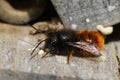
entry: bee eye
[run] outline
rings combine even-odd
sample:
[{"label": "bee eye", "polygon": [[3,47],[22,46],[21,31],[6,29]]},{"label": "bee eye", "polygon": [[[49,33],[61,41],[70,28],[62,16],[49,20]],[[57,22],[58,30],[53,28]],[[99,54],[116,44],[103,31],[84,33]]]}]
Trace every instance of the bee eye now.
[{"label": "bee eye", "polygon": [[57,34],[56,32],[52,32],[48,34],[49,40],[48,38],[48,43],[51,45],[53,45],[57,43],[58,40],[57,37],[58,39]]},{"label": "bee eye", "polygon": [[58,38],[57,40],[57,35],[56,37],[55,35],[51,37],[50,40],[50,44],[53,45],[57,44]]},{"label": "bee eye", "polygon": [[57,43],[57,38],[52,38],[51,40],[51,44],[53,44]]}]

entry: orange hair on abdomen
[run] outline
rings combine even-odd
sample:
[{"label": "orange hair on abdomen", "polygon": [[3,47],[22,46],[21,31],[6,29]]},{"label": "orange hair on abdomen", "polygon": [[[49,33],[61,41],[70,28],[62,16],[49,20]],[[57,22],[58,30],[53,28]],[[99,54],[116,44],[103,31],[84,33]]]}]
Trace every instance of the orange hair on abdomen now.
[{"label": "orange hair on abdomen", "polygon": [[85,31],[81,31],[77,32],[77,39],[80,41],[84,41],[92,44],[96,46],[98,50],[99,50],[103,49],[104,45],[104,38],[103,37],[99,32],[93,31],[83,30]]}]

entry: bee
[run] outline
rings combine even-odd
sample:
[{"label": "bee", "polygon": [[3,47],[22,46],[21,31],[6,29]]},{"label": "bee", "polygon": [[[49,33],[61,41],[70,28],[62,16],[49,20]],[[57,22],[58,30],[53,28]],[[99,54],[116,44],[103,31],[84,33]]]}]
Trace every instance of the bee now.
[{"label": "bee", "polygon": [[[39,42],[35,47],[33,51],[31,52],[31,56],[32,55],[38,46],[43,42],[45,42],[44,50],[48,49],[46,50],[49,50],[41,57],[44,58],[47,54],[51,53],[52,54],[56,54],[60,55],[62,54],[67,55],[67,62],[69,65],[70,59],[71,59],[73,55],[77,54],[84,57],[94,56],[96,57],[101,56],[100,50],[101,51],[103,49],[104,45],[104,39],[102,35],[98,32],[94,31],[90,31],[86,30],[82,31],[76,31],[68,29],[63,29],[61,30],[48,32],[47,34],[47,38],[44,40],[39,41]],[[32,59],[34,56],[31,57],[31,58]],[[40,32],[39,30],[38,32]],[[35,27],[34,28],[35,30]]]}]

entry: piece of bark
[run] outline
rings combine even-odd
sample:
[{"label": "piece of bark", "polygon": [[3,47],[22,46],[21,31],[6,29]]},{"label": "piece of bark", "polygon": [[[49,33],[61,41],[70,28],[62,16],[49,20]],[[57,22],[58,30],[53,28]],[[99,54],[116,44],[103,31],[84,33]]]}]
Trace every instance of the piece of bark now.
[{"label": "piece of bark", "polygon": [[51,0],[55,8],[64,24],[67,28],[75,29],[76,30],[80,30],[87,29],[96,30],[96,25],[102,25],[106,26],[115,24],[120,22],[120,18],[119,20],[120,14],[120,0],[113,0],[115,1],[111,0]]}]

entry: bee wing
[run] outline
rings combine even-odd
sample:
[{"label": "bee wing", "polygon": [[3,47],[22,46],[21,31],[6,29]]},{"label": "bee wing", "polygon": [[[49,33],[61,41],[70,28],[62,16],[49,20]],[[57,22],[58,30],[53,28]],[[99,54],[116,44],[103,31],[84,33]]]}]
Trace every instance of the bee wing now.
[{"label": "bee wing", "polygon": [[73,43],[69,42],[68,44],[74,47],[81,49],[90,53],[95,56],[100,56],[101,55],[97,48],[96,48],[94,44],[92,44],[85,42],[75,42]]}]

